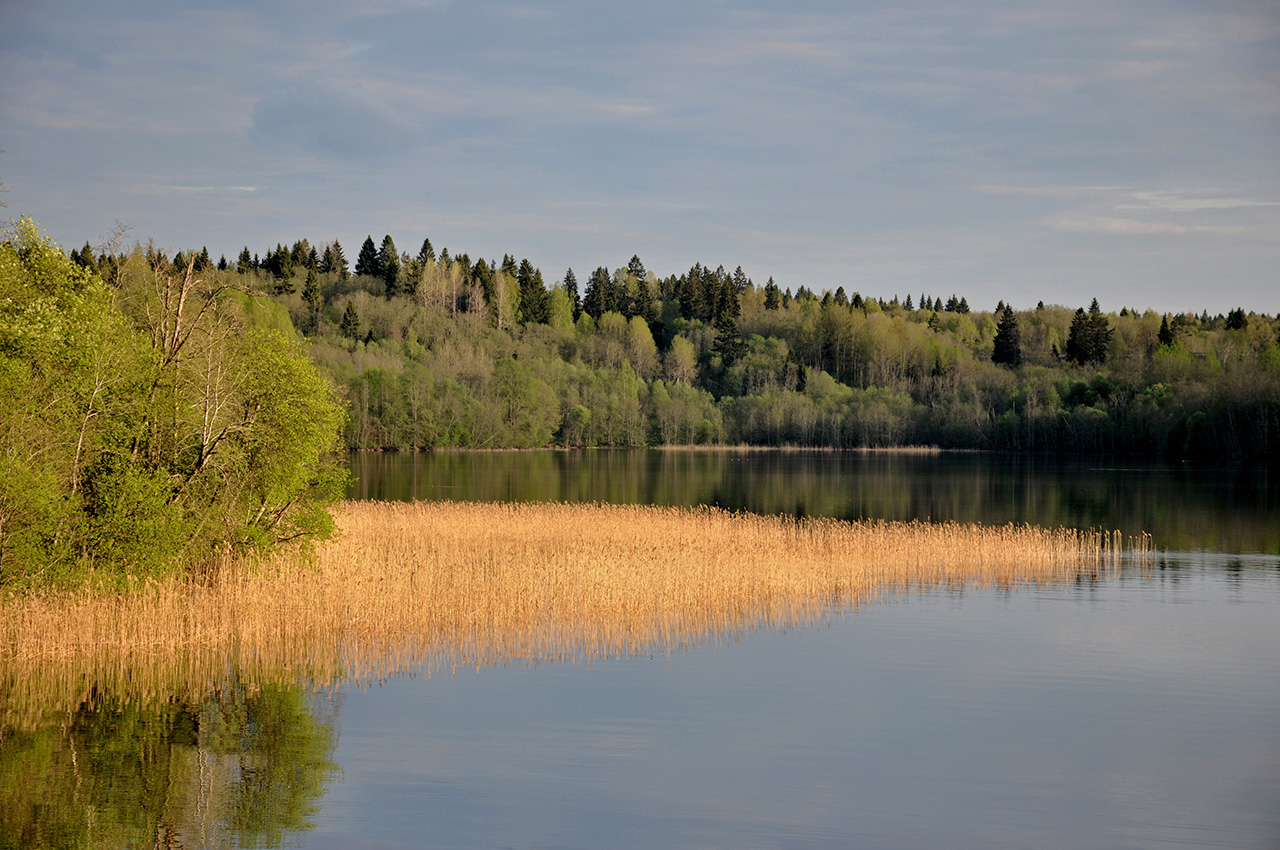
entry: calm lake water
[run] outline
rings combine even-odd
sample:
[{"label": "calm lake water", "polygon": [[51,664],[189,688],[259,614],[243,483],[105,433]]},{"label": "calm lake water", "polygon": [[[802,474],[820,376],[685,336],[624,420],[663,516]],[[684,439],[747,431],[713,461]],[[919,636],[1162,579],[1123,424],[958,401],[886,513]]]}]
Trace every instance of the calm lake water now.
[{"label": "calm lake water", "polygon": [[[1280,480],[1265,470],[954,455],[847,454],[816,452],[551,452],[352,456],[353,497],[390,499],[563,500],[705,504],[766,513],[1100,527],[1152,533],[1161,552],[1155,565],[1067,588],[911,593],[785,632],[760,630],[682,653],[613,659],[601,664],[511,664],[322,693],[294,687],[227,687],[208,698],[148,707],[109,706],[0,743],[0,846],[90,846],[88,821],[113,824],[105,846],[145,846],[460,847],[1010,847],[1280,847]],[[24,820],[16,784],[35,775],[48,785],[43,808]]]}]

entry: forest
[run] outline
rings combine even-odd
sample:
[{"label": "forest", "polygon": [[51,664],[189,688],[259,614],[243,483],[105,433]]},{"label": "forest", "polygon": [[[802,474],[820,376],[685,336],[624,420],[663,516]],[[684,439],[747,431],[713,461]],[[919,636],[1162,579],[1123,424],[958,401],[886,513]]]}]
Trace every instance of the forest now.
[{"label": "forest", "polygon": [[1148,308],[1104,312],[1099,305],[1012,307],[1036,296],[1015,292],[989,310],[973,308],[965,297],[924,293],[902,297],[780,289],[771,278],[760,286],[737,269],[699,264],[661,277],[635,256],[617,269],[595,268],[581,282],[571,268],[550,283],[528,259],[475,260],[424,240],[416,254],[399,251],[389,234],[378,245],[370,234],[351,268],[339,242],[278,244],[260,257],[246,247],[235,261],[210,259],[207,249],[169,257],[152,245],[135,245],[130,255],[80,249],[71,258],[109,280],[126,259],[156,269],[187,269],[220,285],[265,297],[287,312],[313,360],[340,390],[347,413],[343,442],[355,450],[740,444],[845,448],[916,446],[1025,452],[1165,453],[1174,457],[1219,459],[1280,456],[1280,318],[1236,308],[1225,315],[1160,313]]}]

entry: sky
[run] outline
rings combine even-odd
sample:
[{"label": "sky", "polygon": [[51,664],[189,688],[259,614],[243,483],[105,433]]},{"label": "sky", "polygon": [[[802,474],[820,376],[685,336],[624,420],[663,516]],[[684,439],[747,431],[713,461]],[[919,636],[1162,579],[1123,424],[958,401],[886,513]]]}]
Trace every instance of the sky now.
[{"label": "sky", "polygon": [[1273,0],[1029,2],[1025,0],[823,2],[812,0],[491,3],[420,0],[282,2],[0,1],[0,176],[4,216],[33,216],[66,248],[102,244],[119,224],[171,252],[202,246],[233,260],[243,246],[263,255],[278,243],[340,241],[352,263],[365,236],[391,235],[399,249],[415,255],[423,240],[475,258],[527,257],[553,282],[571,266],[581,281],[596,266],[619,267],[635,254],[660,277],[702,264],[742,269],[756,282],[886,297],[964,295],[975,309],[1052,304],[1224,313],[1233,308],[1280,313],[1280,4]]}]

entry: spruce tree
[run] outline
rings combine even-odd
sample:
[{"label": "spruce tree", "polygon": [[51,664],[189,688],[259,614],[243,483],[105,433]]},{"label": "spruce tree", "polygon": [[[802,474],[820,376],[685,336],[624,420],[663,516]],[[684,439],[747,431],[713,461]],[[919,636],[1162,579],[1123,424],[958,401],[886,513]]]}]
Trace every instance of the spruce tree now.
[{"label": "spruce tree", "polygon": [[1106,361],[1114,331],[1110,326],[1105,314],[1101,310],[1098,301],[1095,297],[1090,305],[1089,316],[1090,330],[1089,339],[1091,347],[1090,351],[1091,359],[1096,363],[1101,364]]},{"label": "spruce tree", "polygon": [[572,312],[575,322],[582,312],[581,298],[576,277],[571,267],[567,269],[563,281],[566,293],[569,297],[572,305]]},{"label": "spruce tree", "polygon": [[521,260],[517,273],[517,281],[519,286],[522,323],[547,323],[549,319],[549,311],[548,294],[540,272],[533,267],[528,258]]},{"label": "spruce tree", "polygon": [[1066,344],[1065,353],[1067,359],[1081,365],[1089,361],[1092,355],[1092,349],[1088,340],[1090,329],[1089,321],[1083,308],[1078,308],[1072,319]]},{"label": "spruce tree", "polygon": [[633,255],[627,266],[627,272],[638,280],[643,280],[646,275],[646,270],[638,255]]},{"label": "spruce tree", "polygon": [[381,273],[377,248],[369,234],[363,244],[358,256],[354,272],[358,276],[362,275],[380,277]]},{"label": "spruce tree", "polygon": [[245,274],[254,269],[254,260],[247,246],[239,254],[237,261],[236,268],[237,273],[241,274]]},{"label": "spruce tree", "polygon": [[1161,326],[1158,332],[1158,344],[1168,347],[1173,345],[1175,341],[1175,334],[1174,330],[1170,325],[1167,313],[1162,318]]},{"label": "spruce tree", "polygon": [[337,273],[339,280],[344,281],[348,280],[349,276],[349,272],[347,262],[342,248],[339,242],[335,239],[332,244],[333,258],[330,271]]},{"label": "spruce tree", "polygon": [[323,302],[318,281],[318,272],[313,268],[308,268],[302,294],[303,299],[309,308],[309,320],[310,330],[313,334],[318,326],[319,312]]},{"label": "spruce tree", "polygon": [[359,317],[353,302],[349,301],[341,321],[339,328],[340,334],[344,337],[351,339],[357,339],[359,335]]},{"label": "spruce tree", "polygon": [[772,277],[770,277],[764,288],[765,297],[764,302],[765,309],[776,311],[781,307],[781,294],[779,288]]},{"label": "spruce tree", "polygon": [[400,258],[391,236],[387,233],[382,241],[377,257],[380,274],[385,284],[385,291],[388,298],[392,297],[398,293],[399,289]]},{"label": "spruce tree", "polygon": [[424,269],[431,263],[435,262],[435,252],[429,238],[424,238],[423,242],[417,257],[418,261]]},{"label": "spruce tree", "polygon": [[597,320],[606,312],[605,302],[606,292],[610,284],[610,277],[607,267],[599,267],[590,275],[582,302],[582,312]]},{"label": "spruce tree", "polygon": [[1022,353],[1020,341],[1020,334],[1017,318],[1011,306],[1005,305],[1002,309],[993,348],[992,361],[999,364],[1015,367],[1022,363]]}]

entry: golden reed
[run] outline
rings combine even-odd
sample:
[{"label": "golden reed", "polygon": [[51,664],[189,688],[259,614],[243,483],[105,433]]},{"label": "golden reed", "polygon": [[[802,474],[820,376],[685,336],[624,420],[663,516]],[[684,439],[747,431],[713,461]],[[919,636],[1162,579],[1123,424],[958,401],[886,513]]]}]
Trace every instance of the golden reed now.
[{"label": "golden reed", "polygon": [[573,504],[386,503],[346,502],[336,511],[340,534],[308,558],[296,552],[263,564],[224,570],[212,580],[150,582],[130,592],[15,596],[0,609],[0,727],[27,724],[50,710],[68,710],[103,693],[126,699],[199,697],[232,671],[248,682],[280,677],[317,683],[364,682],[402,673],[520,661],[595,660],[646,651],[665,651],[727,638],[757,627],[800,625],[882,595],[913,589],[1065,584],[1116,569],[1123,557],[1151,558],[1150,538],[1123,539],[1118,533],[914,522],[906,523],[808,520],[729,513],[721,510]]}]

